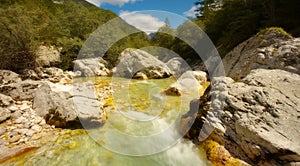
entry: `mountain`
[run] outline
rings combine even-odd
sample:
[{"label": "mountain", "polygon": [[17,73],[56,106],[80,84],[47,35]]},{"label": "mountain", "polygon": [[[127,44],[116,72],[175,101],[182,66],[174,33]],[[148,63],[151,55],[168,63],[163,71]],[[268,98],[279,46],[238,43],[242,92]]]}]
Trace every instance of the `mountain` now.
[{"label": "mountain", "polygon": [[[89,37],[91,33],[95,31],[98,27],[111,20],[119,17],[111,11],[99,8],[83,0],[57,0],[53,1],[45,0],[1,0],[0,13],[1,20],[0,21],[0,54],[4,60],[0,63],[0,69],[9,69],[18,72],[24,68],[31,68],[35,65],[31,63],[34,58],[34,53],[38,46],[43,45],[50,45],[62,48],[61,53],[61,57],[62,63],[57,66],[66,69],[72,69],[72,62],[77,56],[83,44]],[[117,59],[118,55],[122,50],[120,48],[124,49],[128,47],[139,46],[145,46],[139,43],[146,43],[146,34],[142,33],[128,37],[114,45],[105,53],[107,58],[113,60]],[[120,18],[119,21],[124,30],[134,28],[136,32],[141,32],[134,27],[128,24]],[[20,64],[13,62],[18,62],[23,63],[24,57],[27,57],[28,61],[28,65],[20,68]]]}]

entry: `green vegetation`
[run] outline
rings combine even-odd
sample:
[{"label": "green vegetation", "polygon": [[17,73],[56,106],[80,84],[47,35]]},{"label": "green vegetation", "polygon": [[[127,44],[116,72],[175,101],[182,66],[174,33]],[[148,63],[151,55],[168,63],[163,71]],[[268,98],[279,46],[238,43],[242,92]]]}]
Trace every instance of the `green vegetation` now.
[{"label": "green vegetation", "polygon": [[[61,55],[62,63],[57,66],[66,69],[72,69],[72,62],[77,56],[84,42],[90,35],[94,31],[100,26],[112,19],[118,17],[110,11],[104,10],[94,6],[83,0],[58,0],[54,1],[50,0],[0,0],[1,4],[0,9],[0,53],[2,61],[0,63],[0,69],[9,69],[20,73],[25,68],[35,68],[35,51],[38,46],[43,45],[52,45],[63,48]],[[147,44],[147,35],[143,33],[139,33],[125,38],[110,48],[105,54],[108,60],[115,61],[116,58],[122,50],[128,47],[136,45],[136,47],[141,46],[141,47]]]},{"label": "green vegetation", "polygon": [[297,12],[300,10],[300,1],[294,0],[240,0],[200,0],[195,3],[199,5],[198,12],[198,16],[197,20],[202,21],[206,27],[205,30],[217,47],[221,55],[224,56],[237,45],[255,34],[262,29],[269,27],[281,27],[294,36],[300,36],[300,20]]},{"label": "green vegetation", "polygon": [[282,35],[290,37],[292,35],[288,33],[282,28],[278,27],[268,27],[270,28],[265,28],[260,30],[257,34],[258,35],[263,34],[267,31],[275,30],[279,31]]},{"label": "green vegetation", "polygon": [[[86,49],[87,53],[82,58],[88,56],[102,56],[109,61],[110,67],[113,67],[118,61],[119,54],[125,49],[130,47],[135,48],[139,48],[149,46],[160,46],[171,50],[175,52],[185,59],[192,61],[198,57],[197,53],[186,43],[179,38],[182,36],[189,39],[202,37],[194,36],[193,29],[189,29],[188,21],[184,23],[176,29],[171,28],[167,19],[164,26],[159,29],[157,33],[151,35],[151,37],[126,23],[121,19],[116,26],[120,29],[117,33],[115,29],[109,31],[103,36],[92,33],[100,26],[117,17],[114,13],[94,6],[83,0],[0,0],[1,4],[0,9],[0,54],[1,56],[0,69],[8,69],[19,72],[26,68],[35,68],[35,51],[38,46],[43,45],[53,45],[62,48],[61,55],[62,63],[57,66],[63,69],[72,69],[72,61],[76,58],[84,43],[88,39],[93,35],[97,36],[98,43],[99,41],[116,39],[118,35],[131,31],[137,32],[124,38],[109,46],[101,46],[97,45],[96,49],[102,47],[99,52],[91,47]],[[300,11],[300,1],[294,0],[287,0],[285,1],[277,0],[201,0],[196,2],[198,6],[198,18],[190,20],[207,33],[217,47],[220,54],[224,56],[237,45],[259,32],[264,32],[266,27],[282,27],[286,32],[279,28],[274,28],[286,35],[300,36],[300,20],[298,17],[298,11]],[[179,37],[174,37],[174,34]]]}]

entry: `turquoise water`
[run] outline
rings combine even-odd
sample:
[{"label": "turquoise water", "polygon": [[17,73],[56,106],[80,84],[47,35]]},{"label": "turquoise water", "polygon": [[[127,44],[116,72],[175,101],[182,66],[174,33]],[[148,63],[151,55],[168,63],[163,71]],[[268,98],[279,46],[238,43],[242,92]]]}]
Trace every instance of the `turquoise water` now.
[{"label": "turquoise water", "polygon": [[210,165],[201,149],[189,141],[181,139],[181,135],[177,132],[178,122],[181,115],[188,111],[189,105],[189,101],[198,97],[201,91],[196,90],[179,97],[167,96],[162,93],[163,89],[175,81],[172,78],[168,79],[140,81],[138,80],[129,80],[118,78],[97,78],[95,82],[102,87],[111,83],[113,94],[105,97],[104,101],[106,104],[105,110],[108,115],[107,121],[102,128],[86,130],[87,131],[80,130],[69,132],[74,134],[66,134],[62,136],[54,143],[50,143],[33,152],[24,155],[13,159],[7,162],[6,165],[85,165],[120,166],[183,166],[181,165],[193,166]]}]

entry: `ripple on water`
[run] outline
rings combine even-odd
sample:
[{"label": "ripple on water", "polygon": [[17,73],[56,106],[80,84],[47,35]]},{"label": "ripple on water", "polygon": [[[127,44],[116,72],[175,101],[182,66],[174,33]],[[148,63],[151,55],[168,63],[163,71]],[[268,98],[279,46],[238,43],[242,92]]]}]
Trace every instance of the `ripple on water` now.
[{"label": "ripple on water", "polygon": [[[108,97],[112,103],[107,109],[109,118],[106,123],[102,128],[93,130],[96,134],[101,135],[97,141],[98,143],[87,134],[77,134],[73,135],[69,133],[59,137],[56,142],[50,143],[31,153],[25,154],[6,162],[5,165],[37,165],[42,166],[47,165],[91,165],[114,166],[120,166],[124,165],[129,166],[161,166],[180,166],[184,165],[193,166],[210,165],[201,149],[195,146],[192,142],[184,140],[180,140],[174,145],[162,152],[152,155],[137,157],[118,154],[106,149],[105,146],[115,140],[125,142],[129,140],[116,140],[119,138],[105,137],[113,130],[117,130],[126,134],[137,136],[147,136],[159,133],[166,129],[172,124],[177,123],[176,119],[187,111],[189,106],[189,101],[199,96],[199,92],[180,97],[166,96],[160,92],[176,80],[170,79],[139,81],[135,80],[131,81],[124,79],[114,78],[112,88],[115,93]],[[131,145],[132,149],[153,148],[157,144],[159,145],[160,139],[155,142],[144,142],[143,146],[134,146],[134,142],[126,142]],[[100,78],[95,81],[102,84],[98,87],[104,87],[110,84],[111,78]],[[168,137],[173,137],[174,133],[164,135],[165,139],[173,139]],[[129,147],[124,146],[124,148],[130,149]],[[113,112],[112,107],[116,107]],[[126,86],[127,90],[123,91]]]}]

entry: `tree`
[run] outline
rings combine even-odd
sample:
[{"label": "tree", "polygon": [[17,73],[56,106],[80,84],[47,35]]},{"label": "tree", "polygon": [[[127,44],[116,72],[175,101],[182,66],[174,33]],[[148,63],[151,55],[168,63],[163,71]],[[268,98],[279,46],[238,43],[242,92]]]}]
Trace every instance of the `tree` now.
[{"label": "tree", "polygon": [[258,32],[262,29],[269,27],[275,26],[284,28],[288,32],[295,36],[300,36],[300,21],[297,14],[300,9],[300,1],[294,0],[280,1],[282,0],[223,0],[222,2],[215,0],[202,0],[195,3],[198,5],[198,20],[202,21],[205,25],[205,31],[216,45],[221,55],[224,56],[238,44],[242,42]]}]

